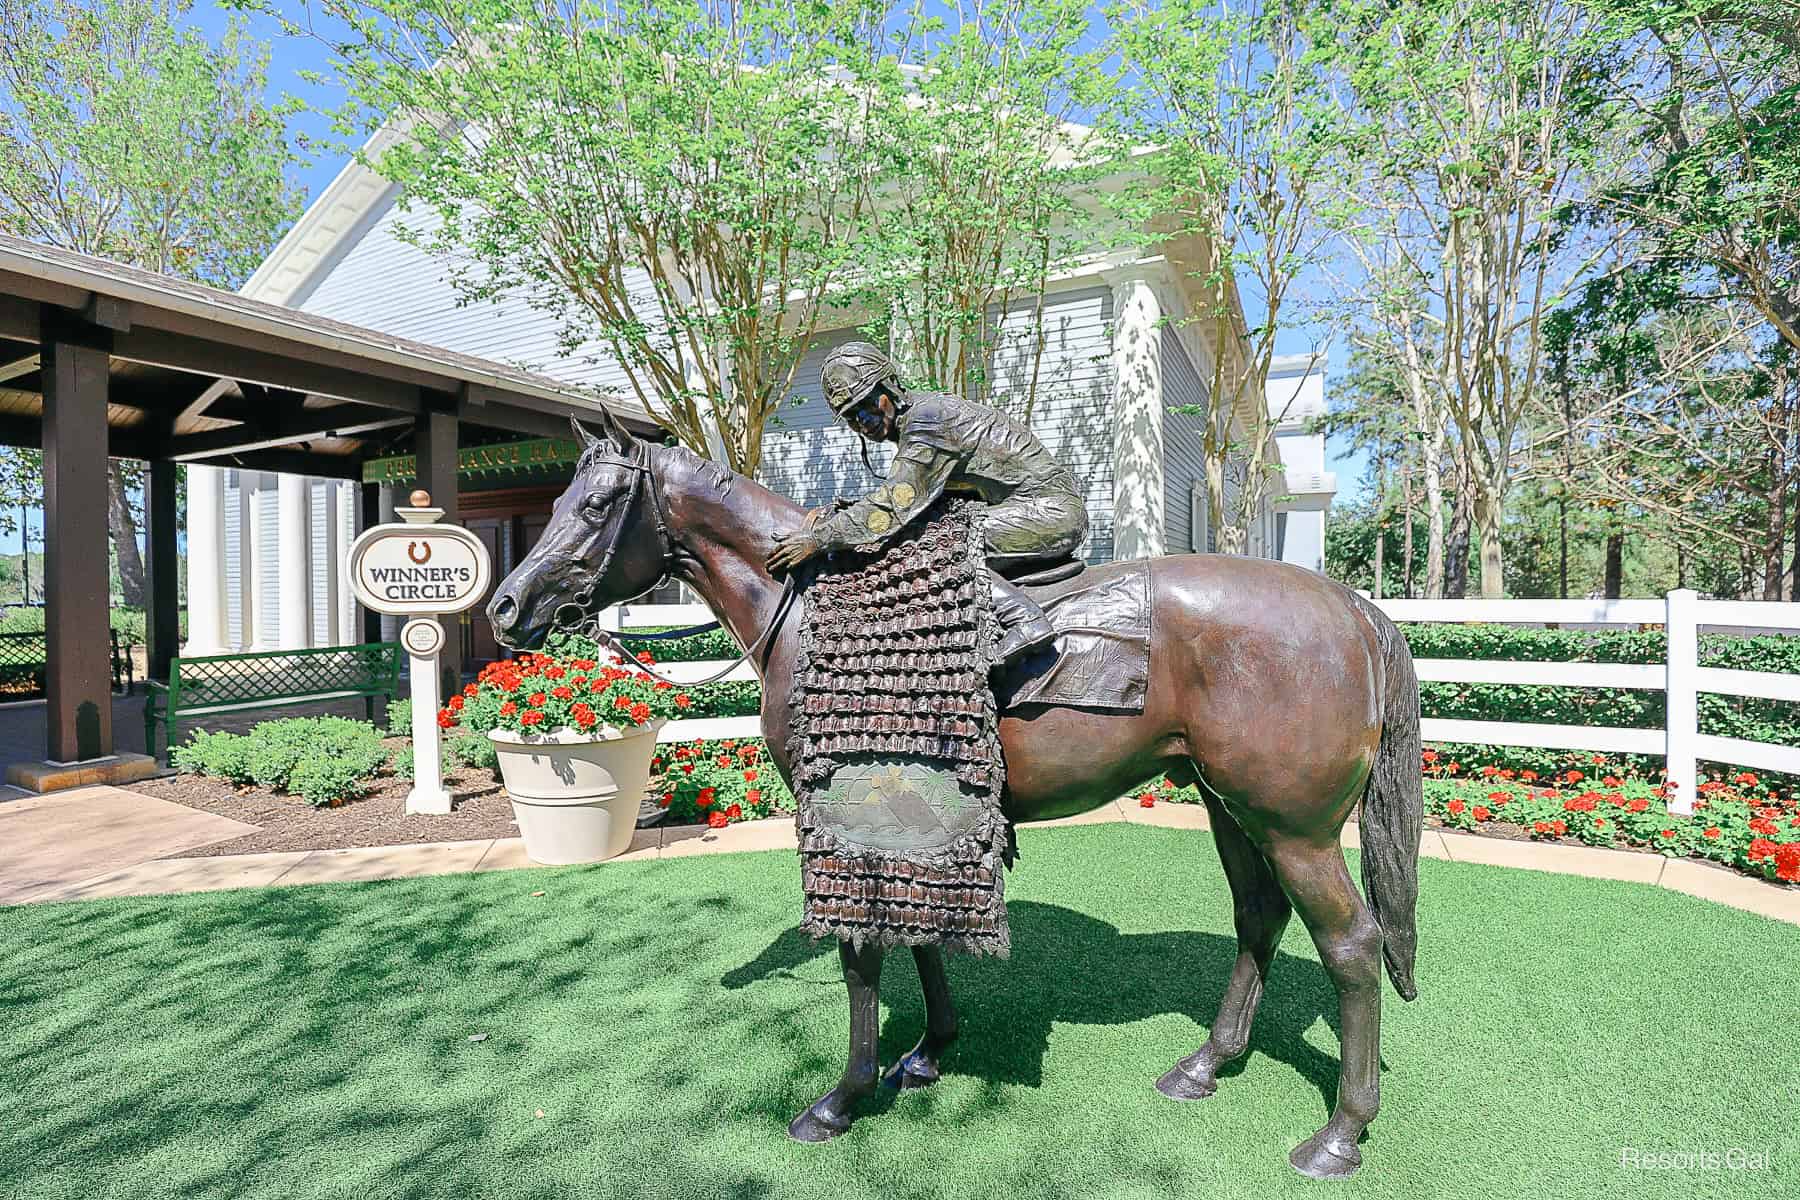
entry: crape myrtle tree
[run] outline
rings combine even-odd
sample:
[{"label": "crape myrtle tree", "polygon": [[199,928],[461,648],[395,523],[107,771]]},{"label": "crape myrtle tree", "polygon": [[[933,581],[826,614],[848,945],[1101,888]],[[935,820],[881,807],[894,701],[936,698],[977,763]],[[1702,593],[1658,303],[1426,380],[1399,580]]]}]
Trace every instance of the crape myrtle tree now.
[{"label": "crape myrtle tree", "polygon": [[1207,344],[1213,361],[1206,405],[1174,405],[1172,411],[1199,417],[1209,521],[1222,552],[1245,553],[1251,529],[1282,476],[1273,433],[1295,396],[1265,400],[1268,374],[1281,334],[1297,322],[1301,279],[1326,256],[1327,227],[1321,218],[1328,177],[1334,172],[1337,118],[1314,47],[1318,17],[1303,0],[1251,0],[1241,5],[1202,0],[1120,0],[1105,7],[1119,71],[1113,118],[1125,134],[1156,149],[1120,197],[1122,208],[1166,237],[1173,259],[1212,301],[1186,319]]},{"label": "crape myrtle tree", "polygon": [[1124,147],[1113,133],[1081,119],[1105,105],[1111,83],[1101,67],[1108,48],[1090,33],[1084,0],[1001,0],[947,9],[915,1],[887,21],[886,54],[868,65],[868,136],[875,153],[876,202],[868,207],[855,270],[841,289],[845,304],[859,308],[870,336],[889,341],[908,378],[932,388],[1004,406],[1029,422],[1039,396],[1062,383],[1045,372],[1047,292],[1057,272],[1134,236],[1095,196],[1096,187],[1123,159]]},{"label": "crape myrtle tree", "polygon": [[1344,80],[1341,134],[1355,147],[1357,170],[1345,172],[1344,205],[1360,212],[1363,226],[1391,248],[1383,263],[1403,270],[1402,286],[1417,286],[1421,303],[1401,315],[1402,325],[1423,321],[1435,326],[1438,360],[1420,368],[1442,394],[1463,460],[1460,465],[1480,551],[1481,595],[1498,598],[1505,590],[1502,525],[1524,425],[1545,382],[1544,320],[1605,257],[1610,230],[1573,237],[1561,214],[1607,173],[1617,142],[1575,119],[1578,86],[1590,64],[1580,51],[1595,19],[1584,4],[1566,0],[1423,0],[1398,6],[1383,0],[1341,0],[1327,9],[1335,37],[1317,56]]},{"label": "crape myrtle tree", "polygon": [[[188,0],[0,0],[0,231],[231,289],[248,277],[298,212],[301,196],[288,175],[295,158],[287,139],[288,105],[265,100],[266,49],[233,21],[215,43],[183,24]],[[108,498],[109,523],[126,604],[143,605],[144,580],[132,497],[141,484],[141,464],[113,459]]]},{"label": "crape myrtle tree", "polygon": [[297,33],[319,32],[349,99],[334,117],[346,134],[377,134],[359,153],[366,165],[402,185],[403,235],[446,262],[460,296],[471,303],[514,292],[560,319],[565,351],[619,364],[625,388],[659,424],[691,448],[746,474],[758,466],[765,427],[791,389],[797,365],[851,259],[875,182],[876,150],[868,136],[868,109],[880,93],[870,62],[878,47],[880,10],[863,3],[746,4],[727,0],[478,3],[474,0],[307,0],[299,6],[267,5]]}]

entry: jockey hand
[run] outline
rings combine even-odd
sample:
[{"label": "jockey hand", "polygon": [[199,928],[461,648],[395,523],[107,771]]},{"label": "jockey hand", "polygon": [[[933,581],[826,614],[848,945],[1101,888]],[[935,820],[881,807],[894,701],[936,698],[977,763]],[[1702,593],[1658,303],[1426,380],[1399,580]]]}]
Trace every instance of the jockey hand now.
[{"label": "jockey hand", "polygon": [[806,528],[800,531],[777,535],[775,545],[767,557],[766,564],[771,572],[784,573],[796,567],[818,553],[818,543],[811,531],[810,521]]}]

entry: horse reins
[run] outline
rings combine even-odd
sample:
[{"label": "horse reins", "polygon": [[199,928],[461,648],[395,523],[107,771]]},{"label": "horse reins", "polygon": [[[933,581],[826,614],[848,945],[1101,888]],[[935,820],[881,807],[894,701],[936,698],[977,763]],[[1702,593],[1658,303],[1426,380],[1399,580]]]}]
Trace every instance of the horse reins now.
[{"label": "horse reins", "polygon": [[[601,626],[598,612],[592,611],[593,599],[592,588],[577,592],[570,601],[558,606],[552,617],[554,623],[569,632],[584,635],[615,650],[640,669],[661,682],[684,687],[700,686],[722,680],[762,649],[780,627],[796,594],[796,575],[790,571],[770,622],[740,655],[717,673],[699,680],[675,680],[636,660],[635,655],[618,634]],[[639,480],[647,481],[659,545],[665,563],[673,560],[681,546],[670,532],[663,514],[662,498],[652,469],[646,464],[619,458],[605,457],[599,460],[634,471],[632,499],[636,501]],[[672,640],[722,628],[722,622],[715,620],[701,624],[653,634],[632,635],[635,642]],[[594,573],[593,579],[603,579],[619,547],[615,540]],[[663,587],[671,577],[667,570],[657,582],[626,604]],[[564,619],[563,611],[572,608],[577,614],[573,620]]]}]

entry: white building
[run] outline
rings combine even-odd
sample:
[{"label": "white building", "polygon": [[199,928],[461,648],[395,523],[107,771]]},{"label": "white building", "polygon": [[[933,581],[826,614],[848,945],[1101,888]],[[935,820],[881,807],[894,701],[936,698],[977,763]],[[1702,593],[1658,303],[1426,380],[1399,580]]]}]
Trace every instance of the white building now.
[{"label": "white building", "polygon": [[[1171,404],[1207,404],[1215,349],[1188,316],[1214,308],[1182,261],[1205,261],[1192,246],[1170,245],[1167,257],[1101,256],[1063,272],[1048,295],[1038,398],[1031,424],[1050,449],[1086,483],[1093,527],[1085,554],[1093,562],[1209,549],[1193,500],[1202,465],[1196,418],[1169,413]],[[321,193],[244,289],[252,298],[622,393],[623,371],[601,353],[562,354],[554,320],[516,296],[460,306],[445,269],[397,232],[429,225],[432,214],[399,212],[396,187],[353,162]],[[349,484],[197,468],[189,473],[189,534],[219,563],[220,615],[193,626],[187,652],[297,647],[355,640],[340,556],[355,526]],[[872,488],[853,434],[833,421],[818,392],[818,363],[830,347],[858,335],[847,329],[822,331],[797,374],[796,400],[766,437],[761,477],[772,488],[808,505]],[[469,470],[466,445],[458,514],[490,543],[499,579],[529,550],[568,474],[573,449],[543,438],[530,444],[531,471]],[[1294,435],[1306,466],[1289,481],[1293,499],[1269,502],[1252,549],[1317,568],[1323,510],[1331,491],[1316,438]],[[410,486],[404,445],[396,455],[364,464],[364,478],[403,492]],[[498,653],[478,609],[464,632],[465,667]],[[1026,371],[1002,347],[991,367],[999,397]],[[1229,346],[1226,378],[1241,377],[1241,347]],[[1287,455],[1291,437],[1283,431],[1277,453]]]},{"label": "white building", "polygon": [[1336,487],[1335,474],[1326,470],[1325,434],[1306,430],[1307,421],[1324,415],[1327,360],[1323,354],[1296,354],[1274,358],[1267,380],[1267,400],[1285,476],[1285,489],[1274,505],[1276,528],[1274,557],[1323,572],[1325,524]]}]

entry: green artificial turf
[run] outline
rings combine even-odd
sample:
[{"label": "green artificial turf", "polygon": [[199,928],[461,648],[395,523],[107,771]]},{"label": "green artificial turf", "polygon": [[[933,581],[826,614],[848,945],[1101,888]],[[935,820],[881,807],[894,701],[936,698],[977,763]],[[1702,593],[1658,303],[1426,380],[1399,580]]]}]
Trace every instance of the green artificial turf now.
[{"label": "green artificial turf", "polygon": [[[1023,862],[1009,879],[1013,959],[951,961],[965,1031],[937,1088],[879,1099],[846,1138],[818,1147],[788,1142],[785,1123],[838,1076],[848,1024],[834,953],[797,935],[798,869],[791,853],[698,857],[607,866],[30,907],[0,911],[0,1192],[9,1200],[187,1197],[522,1197],[1284,1197],[1800,1196],[1799,931],[1650,887],[1424,861],[1419,1002],[1385,998],[1383,1109],[1364,1144],[1365,1169],[1349,1184],[1315,1184],[1291,1173],[1285,1154],[1326,1118],[1337,1065],[1335,1001],[1303,929],[1290,925],[1247,1059],[1208,1101],[1177,1105],[1152,1090],[1156,1076],[1202,1041],[1234,950],[1227,890],[1207,835],[1111,824],[1023,832]],[[923,1006],[909,955],[889,956],[881,1047],[888,1061],[918,1036]],[[1657,1152],[1748,1150],[1770,1156],[1763,1170],[1626,1170],[1619,1165],[1622,1146]]]}]

